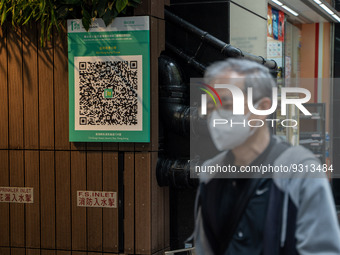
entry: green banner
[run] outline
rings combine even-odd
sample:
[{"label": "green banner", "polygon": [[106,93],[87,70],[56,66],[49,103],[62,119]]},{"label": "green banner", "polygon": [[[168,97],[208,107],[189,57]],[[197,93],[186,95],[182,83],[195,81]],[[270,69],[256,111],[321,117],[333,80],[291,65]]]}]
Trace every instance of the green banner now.
[{"label": "green banner", "polygon": [[150,142],[150,54],[149,31],[149,17],[126,17],[116,18],[111,24],[106,27],[102,19],[97,19],[93,21],[88,32],[83,28],[81,20],[68,20],[68,50],[69,72],[69,142]]}]

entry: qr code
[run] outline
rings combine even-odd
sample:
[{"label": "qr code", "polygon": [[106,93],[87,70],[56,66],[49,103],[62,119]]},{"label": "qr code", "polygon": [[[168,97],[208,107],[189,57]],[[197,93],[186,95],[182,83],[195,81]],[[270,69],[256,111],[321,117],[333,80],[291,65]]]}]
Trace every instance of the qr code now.
[{"label": "qr code", "polygon": [[75,57],[74,67],[75,73],[75,130],[142,130],[142,96],[141,89],[142,73],[141,69],[142,61],[142,56],[121,56],[85,57]]}]

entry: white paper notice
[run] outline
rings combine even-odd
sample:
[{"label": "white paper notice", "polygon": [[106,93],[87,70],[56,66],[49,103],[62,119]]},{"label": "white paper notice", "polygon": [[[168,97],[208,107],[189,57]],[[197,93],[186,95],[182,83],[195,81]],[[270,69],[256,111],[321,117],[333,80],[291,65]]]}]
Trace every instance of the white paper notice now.
[{"label": "white paper notice", "polygon": [[27,187],[0,187],[0,202],[7,203],[33,203],[33,188]]},{"label": "white paper notice", "polygon": [[117,192],[96,191],[77,191],[77,206],[82,207],[93,207],[112,208],[117,208]]}]

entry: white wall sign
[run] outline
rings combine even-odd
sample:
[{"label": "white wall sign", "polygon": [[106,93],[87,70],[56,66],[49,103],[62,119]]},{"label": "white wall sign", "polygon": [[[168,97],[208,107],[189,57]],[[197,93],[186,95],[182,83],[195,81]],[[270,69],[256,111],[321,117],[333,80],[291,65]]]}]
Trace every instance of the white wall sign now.
[{"label": "white wall sign", "polygon": [[111,208],[117,208],[117,192],[96,191],[77,191],[77,206],[82,207],[92,207]]},{"label": "white wall sign", "polygon": [[[267,8],[263,8],[263,11],[257,10],[257,11],[261,12],[256,15],[252,12],[246,10],[236,5],[231,2],[230,7],[230,43],[231,45],[240,49],[245,52],[264,57],[266,57],[267,49],[266,51],[267,41],[267,19],[266,21],[267,14],[265,13]],[[259,4],[259,1],[263,2],[263,0],[257,1],[247,1],[255,4]],[[257,15],[264,15],[265,18],[260,17]],[[262,6],[266,6],[264,2]]]},{"label": "white wall sign", "polygon": [[0,202],[5,203],[33,203],[33,188],[27,187],[0,187]]}]

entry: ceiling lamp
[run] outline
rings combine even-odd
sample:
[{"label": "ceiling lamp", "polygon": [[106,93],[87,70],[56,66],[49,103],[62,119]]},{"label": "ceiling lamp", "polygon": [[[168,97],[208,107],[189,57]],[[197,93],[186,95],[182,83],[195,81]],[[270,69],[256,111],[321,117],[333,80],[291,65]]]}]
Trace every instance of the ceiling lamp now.
[{"label": "ceiling lamp", "polygon": [[[337,20],[335,21],[340,22],[340,17],[338,15],[336,10],[327,3],[322,1],[323,0],[313,0],[317,7],[320,9],[324,9],[322,10],[325,11],[331,19],[329,20]],[[304,0],[305,4],[306,4],[309,3]],[[312,7],[311,5],[310,7]]]},{"label": "ceiling lamp", "polygon": [[[298,13],[287,6],[285,5],[281,2],[277,0],[271,0],[272,2],[283,8],[287,11],[295,16],[296,16],[300,15]],[[314,0],[317,1],[319,0]]]},{"label": "ceiling lamp", "polygon": [[283,8],[295,16],[296,16],[300,15],[298,13],[294,11],[290,8],[285,5],[283,5],[282,8]]}]

